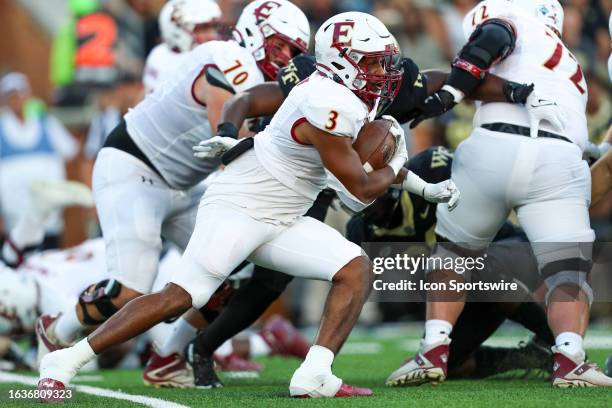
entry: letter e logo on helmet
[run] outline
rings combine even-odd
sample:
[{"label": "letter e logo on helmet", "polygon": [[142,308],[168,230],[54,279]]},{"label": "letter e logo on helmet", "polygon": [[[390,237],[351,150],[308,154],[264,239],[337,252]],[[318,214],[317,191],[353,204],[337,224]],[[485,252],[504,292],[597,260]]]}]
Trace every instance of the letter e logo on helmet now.
[{"label": "letter e logo on helmet", "polygon": [[342,21],[334,24],[334,30],[332,40],[332,47],[339,46],[351,46],[352,42],[352,38],[354,25],[354,21]]},{"label": "letter e logo on helmet", "polygon": [[275,1],[267,1],[262,4],[254,10],[254,14],[257,22],[258,23],[270,17],[272,10],[281,6],[281,4]]}]

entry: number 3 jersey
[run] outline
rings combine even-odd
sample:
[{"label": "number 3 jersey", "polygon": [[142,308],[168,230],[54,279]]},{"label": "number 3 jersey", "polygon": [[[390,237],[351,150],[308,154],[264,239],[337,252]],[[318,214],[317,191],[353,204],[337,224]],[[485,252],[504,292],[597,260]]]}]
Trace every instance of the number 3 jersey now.
[{"label": "number 3 jersey", "polygon": [[[519,8],[509,0],[487,0],[480,3],[465,16],[463,23],[464,33],[467,39],[478,25],[489,18],[499,18],[508,21],[514,26],[516,33],[516,45],[513,52],[505,59],[493,65],[489,72],[507,80],[523,83],[534,83],[536,95],[555,102],[560,106],[565,120],[565,129],[560,131],[551,126],[547,121],[541,123],[539,128],[566,136],[583,150],[587,139],[586,115],[587,86],[581,69],[577,61],[554,32],[534,16]],[[481,103],[478,108],[474,120],[474,127],[486,123],[503,122],[525,126],[529,126],[527,111],[522,105],[506,103]]]},{"label": "number 3 jersey", "polygon": [[243,210],[252,217],[265,222],[289,224],[308,210],[321,190],[327,187],[327,175],[318,150],[313,146],[300,143],[296,138],[295,129],[305,122],[328,133],[328,137],[347,137],[354,141],[369,115],[368,107],[349,89],[316,72],[293,88],[266,128],[255,136],[254,152],[246,153],[226,167],[219,177],[210,182],[202,204],[217,202]]},{"label": "number 3 jersey", "polygon": [[181,58],[181,66],[174,70],[171,78],[165,79],[156,90],[125,115],[128,133],[141,150],[172,188],[179,189],[187,189],[197,184],[219,166],[219,160],[204,160],[193,157],[192,147],[202,141],[211,137],[213,132],[208,121],[207,108],[197,100],[193,92],[194,82],[210,68],[215,68],[222,72],[226,81],[234,92],[241,92],[265,81],[251,53],[233,41],[210,41],[199,46]]}]

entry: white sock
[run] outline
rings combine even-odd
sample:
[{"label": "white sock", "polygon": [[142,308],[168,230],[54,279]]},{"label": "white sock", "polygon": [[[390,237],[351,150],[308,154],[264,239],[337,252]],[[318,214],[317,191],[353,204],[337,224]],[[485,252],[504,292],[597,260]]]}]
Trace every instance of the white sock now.
[{"label": "white sock", "polygon": [[79,370],[96,356],[86,338],[80,341],[70,348],[59,350],[44,357],[40,369],[40,378],[52,378],[68,385]]},{"label": "white sock", "polygon": [[453,326],[450,322],[442,320],[436,319],[426,320],[425,327],[425,336],[424,340],[425,344],[431,344],[439,342],[445,340],[450,334],[452,330]]},{"label": "white sock", "polygon": [[579,334],[571,332],[562,332],[556,337],[555,342],[557,347],[570,355],[574,355],[578,353],[583,352],[583,338]]},{"label": "white sock", "polygon": [[182,355],[184,350],[187,345],[195,336],[197,332],[197,328],[193,327],[188,321],[183,318],[180,318],[170,336],[159,350],[159,354],[162,356],[168,356],[175,352]]},{"label": "white sock", "polygon": [[254,334],[249,336],[250,352],[251,356],[255,357],[260,356],[266,356],[270,354],[271,350],[267,343],[264,340],[260,334]]},{"label": "white sock", "polygon": [[53,332],[57,340],[58,340],[65,345],[69,345],[73,342],[77,335],[83,327],[77,316],[76,307],[70,307],[61,314],[55,325]]},{"label": "white sock", "polygon": [[310,348],[305,359],[299,368],[303,369],[307,369],[315,371],[329,371],[331,374],[331,366],[333,362],[334,358],[334,354],[332,351],[325,347],[317,345],[310,346]]}]

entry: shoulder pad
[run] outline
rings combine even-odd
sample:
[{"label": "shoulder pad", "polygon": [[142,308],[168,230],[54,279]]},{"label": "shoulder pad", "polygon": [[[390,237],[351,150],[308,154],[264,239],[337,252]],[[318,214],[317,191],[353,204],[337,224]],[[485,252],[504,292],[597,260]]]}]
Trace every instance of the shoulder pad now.
[{"label": "shoulder pad", "polygon": [[468,40],[478,25],[491,18],[502,18],[510,20],[510,21],[516,18],[514,11],[515,8],[506,0],[486,0],[479,3],[469,12],[465,15],[462,26],[464,33],[465,39]]},{"label": "shoulder pad", "polygon": [[278,74],[277,79],[282,91],[286,97],[293,88],[296,85],[303,80],[311,75],[315,70],[315,61],[314,56],[303,54],[297,56],[290,61],[288,65],[280,70]]},{"label": "shoulder pad", "polygon": [[307,121],[314,126],[326,132],[339,136],[356,138],[359,131],[366,121],[368,117],[368,111],[365,105],[347,88],[330,80],[329,79],[310,81],[306,85],[311,85],[303,90],[306,94],[304,100],[302,111]]}]

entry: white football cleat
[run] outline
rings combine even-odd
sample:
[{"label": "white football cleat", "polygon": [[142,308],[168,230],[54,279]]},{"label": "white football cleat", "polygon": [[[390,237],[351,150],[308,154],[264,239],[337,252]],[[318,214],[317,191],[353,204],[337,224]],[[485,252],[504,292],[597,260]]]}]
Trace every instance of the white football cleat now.
[{"label": "white football cleat", "polygon": [[417,386],[426,383],[430,383],[436,385],[446,380],[450,338],[444,340],[427,346],[422,339],[419,351],[414,357],[404,362],[402,366],[390,374],[386,381],[386,386]]},{"label": "white football cleat", "polygon": [[69,345],[63,344],[56,338],[53,331],[58,319],[60,315],[42,315],[36,320],[35,331],[38,345],[37,352],[37,357],[36,364],[39,366],[44,356],[51,352],[59,350],[70,346]]},{"label": "white football cleat", "polygon": [[144,369],[143,376],[143,380],[144,384],[156,387],[181,388],[191,388],[195,387],[193,370],[184,357],[177,353],[173,353],[168,356],[161,356],[155,348],[154,348],[148,361]]},{"label": "white football cleat", "polygon": [[606,376],[596,364],[585,361],[585,353],[582,351],[573,355],[567,353],[553,345],[552,350],[554,354],[554,362],[552,383],[552,387],[559,388],[588,387],[612,387],[612,378]]}]

